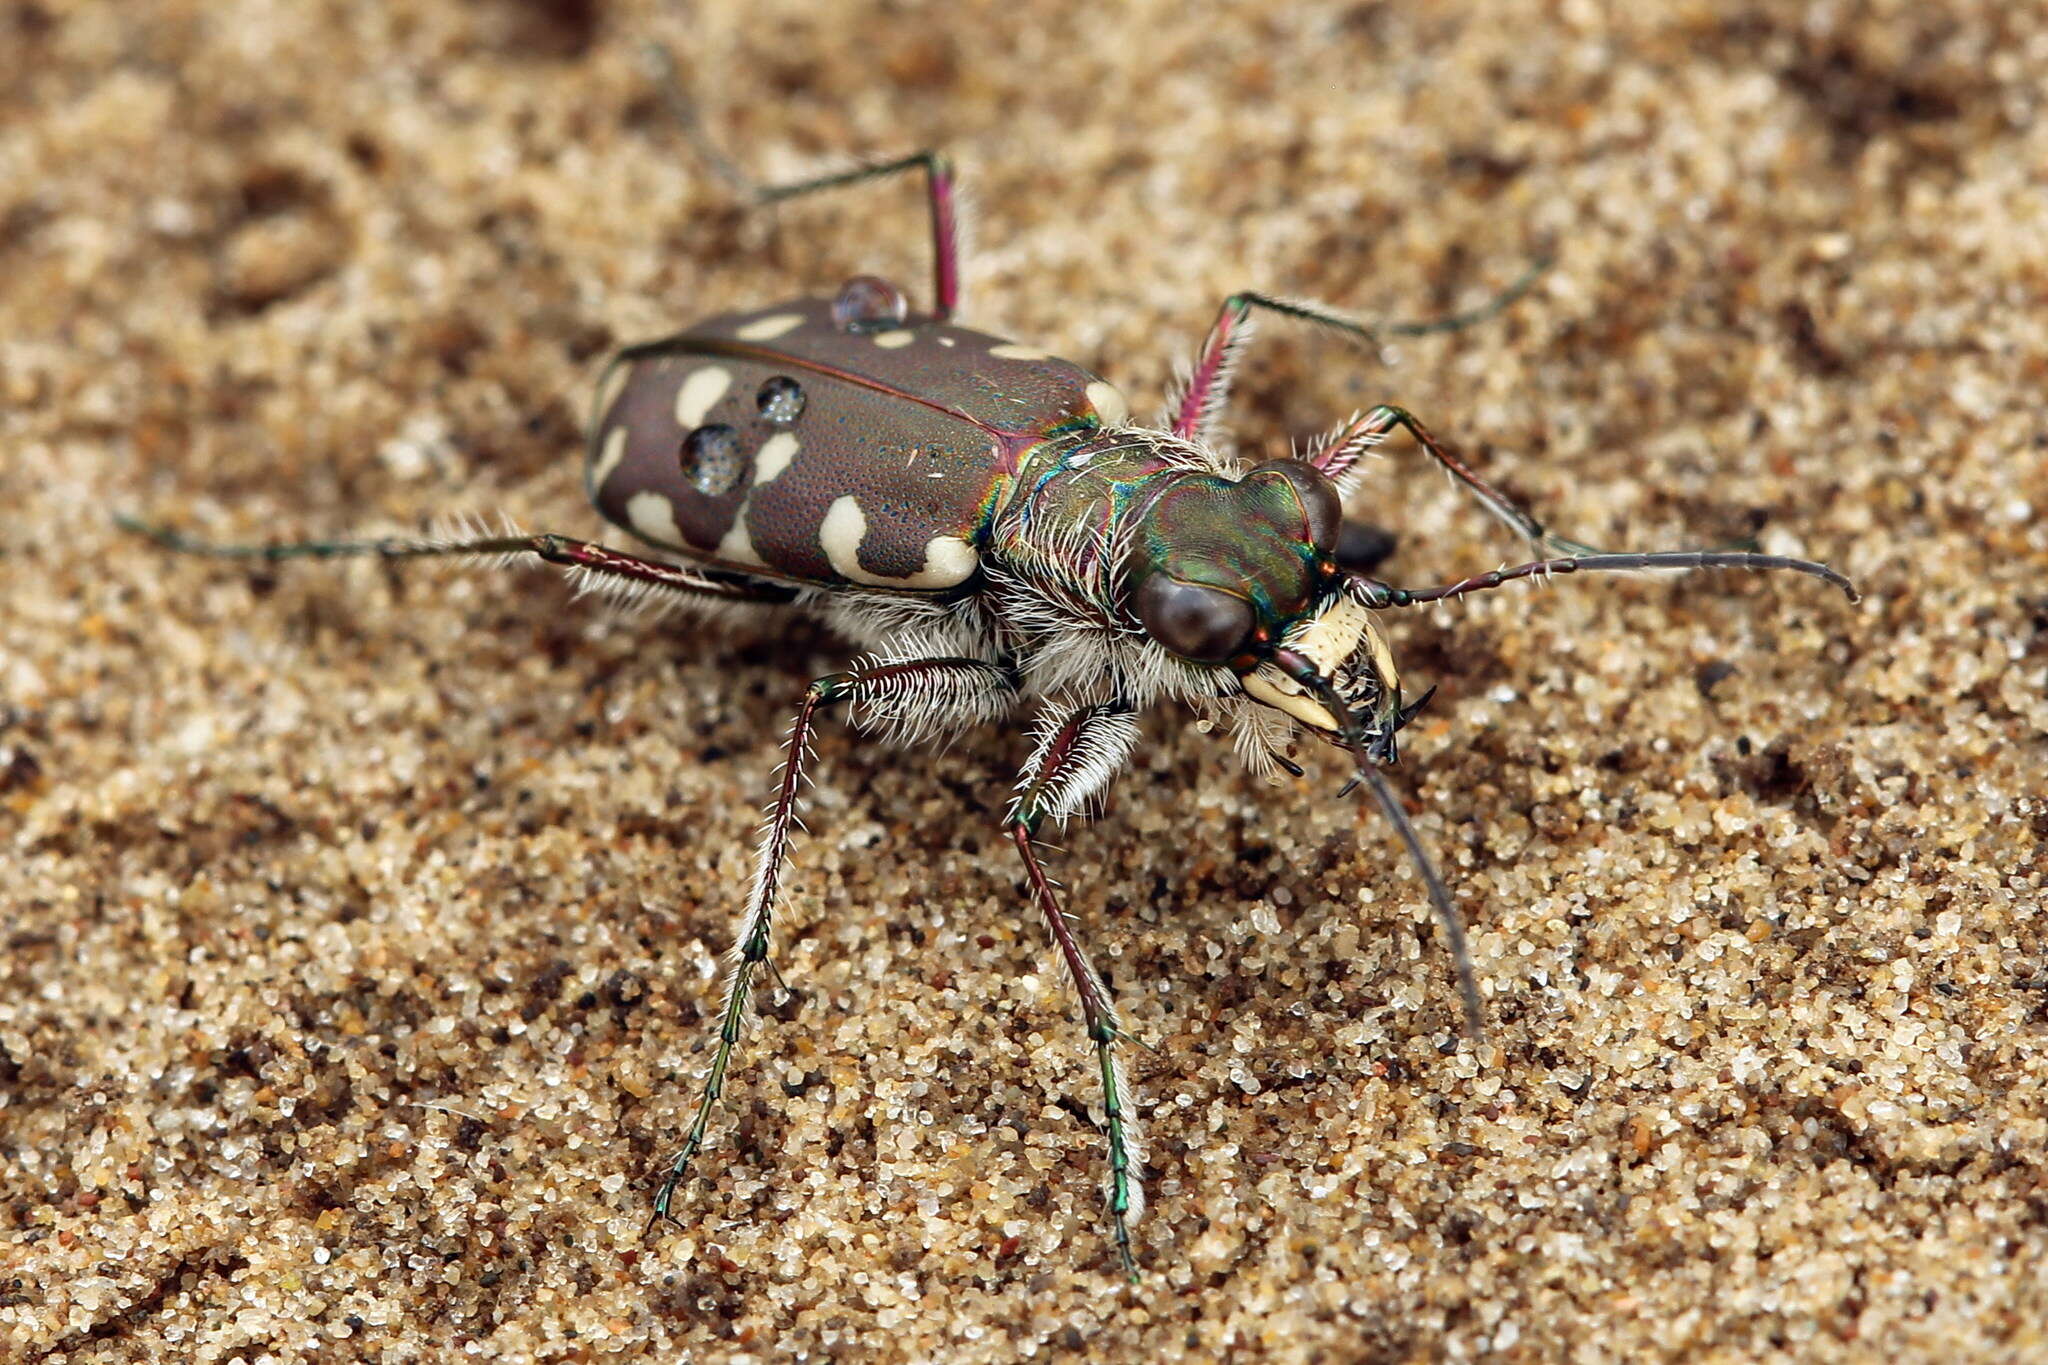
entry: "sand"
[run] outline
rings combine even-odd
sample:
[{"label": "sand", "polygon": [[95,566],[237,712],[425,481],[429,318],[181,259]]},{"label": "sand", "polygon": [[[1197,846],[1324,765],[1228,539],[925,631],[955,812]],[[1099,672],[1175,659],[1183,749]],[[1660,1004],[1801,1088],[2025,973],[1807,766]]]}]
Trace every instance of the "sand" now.
[{"label": "sand", "polygon": [[[2020,1360],[2048,1358],[2048,934],[2042,912],[2048,754],[2048,20],[2031,2],[1249,4],[1194,17],[1160,4],[355,5],[27,0],[0,9],[0,1358],[10,1361]],[[1404,402],[1567,535],[1609,546],[1754,543],[1841,566],[1865,601],[1786,574],[1567,580],[1388,623],[1413,686],[1441,686],[1396,779],[1470,918],[1491,1031],[1468,1043],[1416,878],[1331,756],[1268,788],[1188,715],[1157,713],[1103,820],[1060,837],[1054,870],[1143,1050],[1131,1062],[1150,1144],[1140,1287],[1120,1282],[1099,1209],[1099,1097],[1074,1009],[997,824],[1023,736],[980,732],[940,752],[895,753],[831,723],[775,955],[795,994],[757,1015],[677,1228],[642,1239],[650,1186],[688,1121],[759,806],[796,698],[845,654],[821,629],[609,617],[545,571],[181,560],[113,529],[120,508],[224,539],[416,530],[459,513],[596,536],[576,481],[583,407],[604,352],[716,310],[831,289],[859,270],[925,285],[925,237],[910,187],[877,187],[749,218],[679,134],[639,46],[673,47],[711,135],[761,177],[943,143],[979,200],[966,317],[1112,376],[1148,415],[1228,291],[1268,288],[1391,319],[1472,306],[1547,251],[1557,263],[1506,316],[1370,356],[1281,325],[1264,328],[1231,418],[1243,450],[1272,455],[1374,400]],[[1405,536],[1389,574],[1420,584],[1502,563],[1515,545],[1395,442],[1361,503]]]}]

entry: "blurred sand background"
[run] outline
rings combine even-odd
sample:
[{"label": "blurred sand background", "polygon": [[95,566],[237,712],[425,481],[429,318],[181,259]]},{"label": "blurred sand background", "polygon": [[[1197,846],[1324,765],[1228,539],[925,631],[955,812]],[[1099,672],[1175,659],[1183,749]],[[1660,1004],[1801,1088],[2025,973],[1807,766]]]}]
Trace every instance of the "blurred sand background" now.
[{"label": "blurred sand background", "polygon": [[[15,0],[0,11],[0,1358],[9,1361],[2015,1360],[2048,1358],[2048,936],[2041,913],[2048,760],[2048,18],[2035,2],[1703,3],[1074,4],[366,3]],[[1461,1045],[1445,961],[1392,838],[1320,757],[1306,782],[1260,787],[1188,715],[1157,715],[1106,819],[1061,841],[1071,906],[1147,1052],[1133,1064],[1152,1146],[1142,1288],[1121,1286],[1099,1214],[1095,1083],[1072,1007],[996,826],[1019,737],[987,732],[939,754],[894,755],[832,724],[775,956],[798,994],[754,1026],[678,1229],[641,1240],[651,1178],[685,1126],[759,803],[801,686],[844,657],[823,633],[610,620],[547,573],[175,560],[112,530],[110,510],[136,507],[218,538],[413,530],[455,511],[596,535],[577,488],[578,437],[594,368],[608,347],[871,269],[926,288],[924,228],[910,187],[876,187],[745,219],[679,135],[638,51],[672,46],[718,141],[763,178],[939,143],[959,156],[980,205],[967,317],[1100,369],[1149,414],[1226,292],[1258,286],[1397,318],[1474,304],[1546,249],[1558,265],[1508,316],[1372,359],[1275,325],[1246,370],[1233,430],[1268,454],[1377,399],[1405,402],[1568,535],[1616,547],[1756,542],[1833,561],[1867,589],[1860,608],[1808,579],[1736,575],[1564,582],[1394,624],[1408,676],[1442,688],[1398,778],[1471,919],[1493,1032]],[[1408,536],[1390,572],[1414,584],[1495,565],[1515,547],[1397,447],[1367,508]]]}]

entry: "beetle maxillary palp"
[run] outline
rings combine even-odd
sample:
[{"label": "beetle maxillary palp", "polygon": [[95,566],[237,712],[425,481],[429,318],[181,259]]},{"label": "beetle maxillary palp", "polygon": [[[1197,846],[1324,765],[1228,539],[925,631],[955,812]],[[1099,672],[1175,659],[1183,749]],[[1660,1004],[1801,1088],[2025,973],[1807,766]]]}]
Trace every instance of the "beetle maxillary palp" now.
[{"label": "beetle maxillary palp", "polygon": [[1391,728],[1374,735],[1348,707],[1334,685],[1317,671],[1312,662],[1298,652],[1284,649],[1274,652],[1274,663],[1311,694],[1338,720],[1338,738],[1351,752],[1357,767],[1357,781],[1370,789],[1385,816],[1403,842],[1421,878],[1452,957],[1463,1009],[1465,1033],[1476,1041],[1483,1033],[1483,1010],[1462,918],[1393,790],[1379,770],[1373,741],[1383,736],[1389,741],[1387,752],[1391,755]]}]

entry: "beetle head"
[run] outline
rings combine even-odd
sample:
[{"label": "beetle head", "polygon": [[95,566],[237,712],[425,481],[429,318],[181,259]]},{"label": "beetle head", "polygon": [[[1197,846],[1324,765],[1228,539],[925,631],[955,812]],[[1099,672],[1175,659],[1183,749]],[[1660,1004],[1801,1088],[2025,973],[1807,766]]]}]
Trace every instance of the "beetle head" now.
[{"label": "beetle head", "polygon": [[1134,612],[1151,639],[1182,660],[1233,670],[1248,696],[1379,762],[1395,760],[1394,734],[1420,707],[1402,709],[1397,669],[1362,594],[1350,585],[1339,552],[1342,511],[1338,492],[1327,476],[1297,460],[1275,460],[1258,465],[1241,478],[1191,473],[1168,484],[1144,510],[1138,522],[1126,579]]}]

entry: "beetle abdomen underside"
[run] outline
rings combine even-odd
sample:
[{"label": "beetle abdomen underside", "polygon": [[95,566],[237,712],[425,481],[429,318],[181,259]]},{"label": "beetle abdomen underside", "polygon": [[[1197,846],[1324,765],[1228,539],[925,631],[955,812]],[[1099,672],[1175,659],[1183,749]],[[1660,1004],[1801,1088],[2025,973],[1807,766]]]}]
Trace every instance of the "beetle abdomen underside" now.
[{"label": "beetle abdomen underside", "polygon": [[994,515],[1009,493],[1018,452],[1048,435],[1123,420],[1121,400],[1108,385],[1076,367],[967,329],[917,318],[888,330],[850,331],[834,326],[830,300],[808,300],[710,320],[678,336],[628,350],[615,361],[600,391],[586,474],[590,495],[605,518],[654,544],[724,567],[826,586],[853,583],[915,591],[950,590],[973,576]]}]

